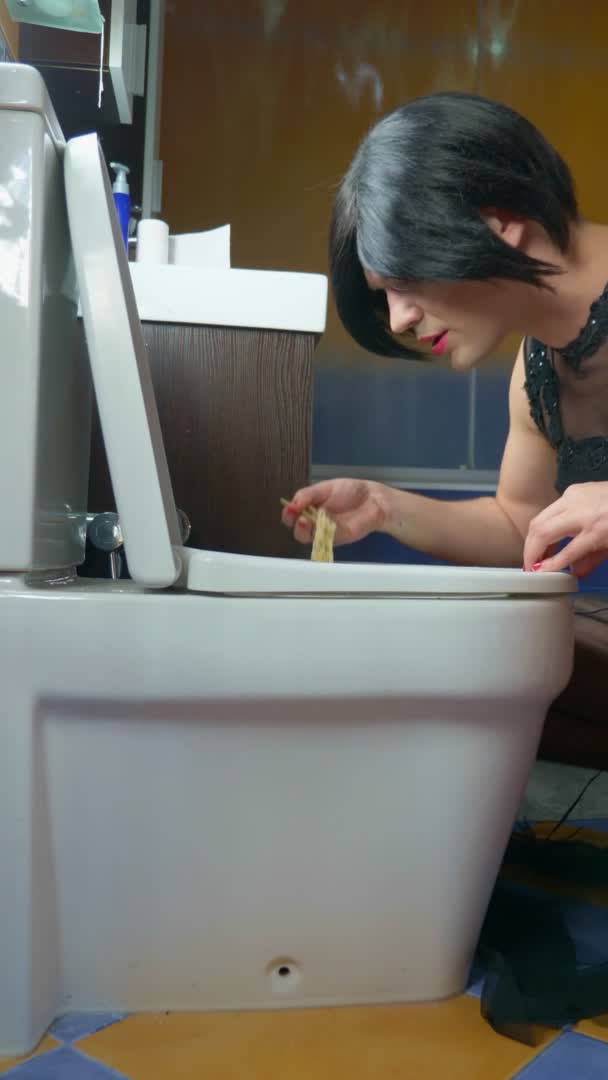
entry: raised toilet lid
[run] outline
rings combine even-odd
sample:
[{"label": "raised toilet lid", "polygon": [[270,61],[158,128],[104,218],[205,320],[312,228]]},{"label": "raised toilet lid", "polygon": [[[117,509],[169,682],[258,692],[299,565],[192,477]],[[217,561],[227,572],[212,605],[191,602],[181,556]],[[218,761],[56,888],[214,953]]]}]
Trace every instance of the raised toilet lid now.
[{"label": "raised toilet lid", "polygon": [[69,221],[90,361],[108,462],[131,575],[141,586],[161,589],[176,584],[197,592],[232,595],[288,595],[292,594],[472,596],[553,594],[575,592],[576,582],[569,574],[524,573],[520,570],[383,564],[322,563],[221,553],[185,548],[180,545],[177,516],[149,368],[129,267],[116,217],[109,177],[95,133],[70,140],[65,153],[65,181]]}]

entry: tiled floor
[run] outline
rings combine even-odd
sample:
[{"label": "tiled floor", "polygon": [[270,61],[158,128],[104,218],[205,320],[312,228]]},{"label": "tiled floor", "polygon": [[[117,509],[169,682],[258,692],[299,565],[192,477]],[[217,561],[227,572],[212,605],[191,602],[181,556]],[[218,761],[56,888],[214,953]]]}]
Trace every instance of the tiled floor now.
[{"label": "tiled floor", "polygon": [[479,1004],[473,994],[432,1005],[310,1010],[267,1013],[136,1015],[120,1019],[113,1015],[70,1014],[57,1022],[35,1055],[22,1062],[0,1061],[0,1075],[21,1080],[103,1080],[112,1077],[133,1080],[241,1080],[284,1080],[375,1080],[379,1077],[419,1080],[505,1080],[516,1077],[528,1080],[602,1080],[608,1076],[608,1019],[584,1023],[579,1030],[559,1033],[538,1029],[536,1046],[532,1048],[495,1034],[480,1016]]},{"label": "tiled floor", "polygon": [[[23,1061],[0,1059],[0,1076],[24,1080],[177,1080],[331,1080],[378,1080],[509,1080],[604,1080],[608,1075],[608,1015],[580,1023],[573,1030],[536,1029],[533,1048],[495,1033],[480,1014],[478,972],[465,996],[429,1005],[203,1014],[120,1015],[116,1014],[69,1014],[57,1020],[34,1054]],[[598,945],[608,941],[608,889],[575,891],[571,886],[558,889],[564,919],[577,945],[577,956],[582,964],[598,962]],[[527,812],[550,805],[556,818],[571,799],[570,785],[583,787],[586,775],[542,766],[531,780],[525,806]],[[608,833],[608,789],[603,783],[590,792],[584,809],[594,820],[587,823]],[[548,883],[525,871],[518,880],[539,889]]]}]

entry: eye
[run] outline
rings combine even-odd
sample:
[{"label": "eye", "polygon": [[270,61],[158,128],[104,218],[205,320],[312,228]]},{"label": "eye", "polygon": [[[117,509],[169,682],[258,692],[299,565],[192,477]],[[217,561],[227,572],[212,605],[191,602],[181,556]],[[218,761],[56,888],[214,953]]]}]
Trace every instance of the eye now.
[{"label": "eye", "polygon": [[416,293],[416,289],[413,282],[401,281],[395,281],[386,283],[386,292],[401,295],[406,295],[412,298],[412,302],[415,302],[414,297]]}]

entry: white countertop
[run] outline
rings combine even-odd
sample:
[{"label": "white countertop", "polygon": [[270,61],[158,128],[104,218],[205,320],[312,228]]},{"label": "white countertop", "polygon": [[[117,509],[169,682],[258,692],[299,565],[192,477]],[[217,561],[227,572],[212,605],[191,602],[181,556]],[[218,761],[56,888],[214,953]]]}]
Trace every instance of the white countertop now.
[{"label": "white countertop", "polygon": [[326,323],[328,283],[325,275],[229,268],[213,268],[132,262],[130,266],[140,320],[144,321],[270,329],[317,333],[323,333]]}]

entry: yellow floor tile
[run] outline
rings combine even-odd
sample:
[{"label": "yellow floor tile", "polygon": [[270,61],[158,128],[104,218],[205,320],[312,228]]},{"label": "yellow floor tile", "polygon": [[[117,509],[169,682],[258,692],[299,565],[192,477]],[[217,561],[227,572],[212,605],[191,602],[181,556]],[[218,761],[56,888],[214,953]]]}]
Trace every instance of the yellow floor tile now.
[{"label": "yellow floor tile", "polygon": [[532,888],[539,889],[549,894],[568,898],[602,907],[608,907],[608,886],[587,886],[574,882],[570,882],[537,872],[528,867],[518,866],[513,864],[502,867],[500,875],[501,879],[509,881]]},{"label": "yellow floor tile", "polygon": [[25,1061],[58,1047],[60,1043],[50,1036],[46,1035],[31,1054],[24,1057],[8,1058],[4,1057],[0,1057],[0,1075],[4,1074],[10,1069]]},{"label": "yellow floor tile", "polygon": [[603,1041],[608,1042],[608,1013],[593,1019],[586,1020],[576,1024],[576,1030],[581,1032],[587,1035]]},{"label": "yellow floor tile", "polygon": [[532,1049],[495,1034],[480,1016],[478,1000],[462,997],[440,1003],[423,1005],[203,1014],[138,1015],[77,1042],[82,1051],[134,1080],[190,1080],[197,1075],[220,1080],[311,1080],[379,1080],[409,1080],[507,1080],[554,1038],[556,1032],[539,1032],[539,1045]]}]

